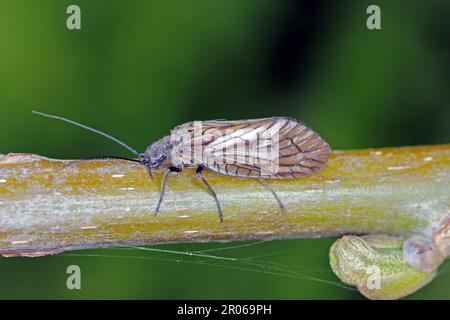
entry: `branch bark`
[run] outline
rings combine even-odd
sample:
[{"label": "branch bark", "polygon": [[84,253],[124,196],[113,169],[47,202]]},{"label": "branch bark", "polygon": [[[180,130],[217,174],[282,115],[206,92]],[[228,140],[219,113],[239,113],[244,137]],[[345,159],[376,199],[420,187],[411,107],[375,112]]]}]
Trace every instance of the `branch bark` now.
[{"label": "branch bark", "polygon": [[303,179],[268,181],[287,207],[287,213],[281,214],[274,198],[257,180],[230,177],[206,171],[204,175],[216,191],[224,209],[224,223],[219,222],[214,201],[191,169],[170,176],[160,216],[152,216],[158,198],[162,172],[155,172],[153,181],[143,166],[120,160],[56,160],[30,154],[9,154],[0,158],[0,254],[8,256],[17,255],[34,256],[58,253],[67,250],[137,244],[180,242],[228,241],[255,239],[334,236],[349,234],[372,234],[407,235],[419,233],[431,236],[449,214],[450,145],[427,146],[362,150],[358,151],[335,151],[326,167],[315,175]]}]

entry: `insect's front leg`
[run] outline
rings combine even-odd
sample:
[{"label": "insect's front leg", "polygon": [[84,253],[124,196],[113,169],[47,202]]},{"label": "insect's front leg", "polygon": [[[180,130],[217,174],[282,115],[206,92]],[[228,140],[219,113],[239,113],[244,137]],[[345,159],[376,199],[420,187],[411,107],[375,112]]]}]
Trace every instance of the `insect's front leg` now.
[{"label": "insect's front leg", "polygon": [[170,166],[166,171],[165,171],[162,182],[161,189],[160,197],[155,210],[154,215],[157,216],[159,212],[163,199],[165,192],[165,188],[169,174],[173,172],[180,172],[183,170],[180,168]]}]

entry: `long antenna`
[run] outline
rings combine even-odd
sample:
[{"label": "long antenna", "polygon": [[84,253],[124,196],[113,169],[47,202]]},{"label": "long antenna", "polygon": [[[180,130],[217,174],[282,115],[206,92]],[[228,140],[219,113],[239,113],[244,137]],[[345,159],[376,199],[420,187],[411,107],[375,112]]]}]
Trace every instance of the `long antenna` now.
[{"label": "long antenna", "polygon": [[124,157],[116,156],[100,156],[98,157],[91,157],[81,159],[83,160],[100,160],[107,159],[105,160],[111,159],[124,160],[132,162],[136,162],[137,163],[142,164],[142,160],[133,159]]},{"label": "long antenna", "polygon": [[121,145],[139,157],[141,157],[141,154],[123,142],[114,137],[96,129],[87,126],[63,117],[47,114],[33,110],[32,112],[35,114],[45,117],[63,121],[78,126],[87,130],[103,136]]}]

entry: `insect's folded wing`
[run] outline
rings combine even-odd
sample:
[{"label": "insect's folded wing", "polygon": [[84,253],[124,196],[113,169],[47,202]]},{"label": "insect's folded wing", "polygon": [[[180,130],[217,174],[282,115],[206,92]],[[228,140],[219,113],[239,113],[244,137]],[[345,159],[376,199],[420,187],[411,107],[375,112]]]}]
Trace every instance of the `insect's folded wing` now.
[{"label": "insect's folded wing", "polygon": [[193,123],[186,124],[179,128],[188,132],[188,137],[176,148],[184,152],[177,152],[183,163],[192,165],[199,164],[206,166],[210,169],[224,174],[243,177],[294,178],[305,176],[320,170],[328,160],[330,152],[330,148],[320,136],[304,124],[294,119],[282,117],[269,118],[252,120],[224,121],[212,121],[198,122],[199,128]]},{"label": "insect's folded wing", "polygon": [[246,177],[289,178],[295,178],[309,175],[321,169],[329,158],[330,149],[324,140],[311,129],[302,123],[289,118],[262,119],[261,123],[254,123],[224,135],[205,145],[203,149],[203,162],[208,168],[225,174]]}]

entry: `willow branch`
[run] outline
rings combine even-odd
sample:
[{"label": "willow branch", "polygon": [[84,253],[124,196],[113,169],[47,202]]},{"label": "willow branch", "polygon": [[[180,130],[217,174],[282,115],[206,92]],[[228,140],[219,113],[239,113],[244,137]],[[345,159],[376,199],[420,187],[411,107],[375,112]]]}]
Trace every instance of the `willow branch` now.
[{"label": "willow branch", "polygon": [[229,241],[249,239],[316,237],[356,234],[371,234],[408,235],[418,233],[432,234],[449,215],[450,145],[430,146],[362,150],[358,151],[335,151],[326,167],[317,174],[303,179],[268,181],[287,207],[287,213],[281,214],[275,200],[258,180],[235,178],[206,171],[205,177],[217,193],[224,211],[224,223],[219,222],[214,201],[190,168],[169,177],[165,199],[159,216],[152,216],[158,199],[162,173],[154,172],[151,180],[144,166],[121,160],[54,160],[30,154],[10,154],[0,158],[0,254],[33,256],[57,253],[67,250],[141,244],[180,242]]}]

